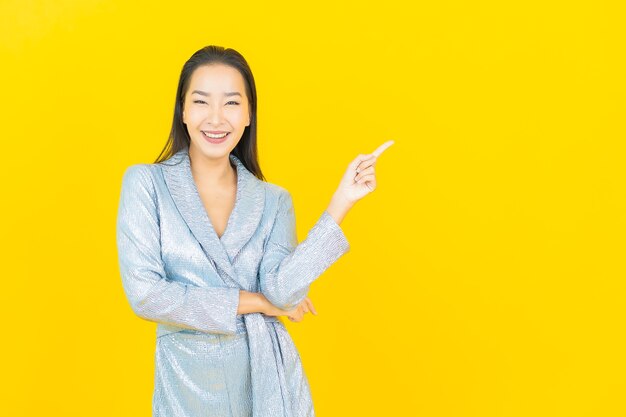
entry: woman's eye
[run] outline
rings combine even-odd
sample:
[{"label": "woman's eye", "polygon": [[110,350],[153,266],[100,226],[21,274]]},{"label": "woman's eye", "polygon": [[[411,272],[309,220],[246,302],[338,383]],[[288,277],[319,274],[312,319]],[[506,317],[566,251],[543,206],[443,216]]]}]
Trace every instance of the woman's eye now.
[{"label": "woman's eye", "polygon": [[[202,100],[195,100],[194,103],[199,103],[206,104],[206,102]],[[234,101],[230,101],[226,104],[233,103],[236,105],[238,105],[241,103]]]}]

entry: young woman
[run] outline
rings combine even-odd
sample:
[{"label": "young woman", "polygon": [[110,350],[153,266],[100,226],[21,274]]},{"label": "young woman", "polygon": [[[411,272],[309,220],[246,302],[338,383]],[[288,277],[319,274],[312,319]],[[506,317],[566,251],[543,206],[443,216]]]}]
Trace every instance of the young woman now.
[{"label": "young woman", "polygon": [[304,240],[298,244],[293,202],[290,193],[282,187],[265,181],[258,163],[256,129],[257,99],[254,78],[246,61],[236,50],[208,45],[194,54],[184,65],[179,81],[170,138],[159,158],[152,164],[138,164],[128,167],[123,176],[117,223],[116,236],[123,287],[133,311],[140,317],[157,323],[153,415],[173,417],[225,416],[286,417],[313,416],[314,412],[308,383],[296,348],[279,316],[285,316],[296,322],[314,308],[307,296],[311,283],[349,249],[349,244],[339,224],[352,206],[376,187],[374,168],[377,158],[393,141],[386,142],[373,153],[360,155],[351,162],[330,202]]}]

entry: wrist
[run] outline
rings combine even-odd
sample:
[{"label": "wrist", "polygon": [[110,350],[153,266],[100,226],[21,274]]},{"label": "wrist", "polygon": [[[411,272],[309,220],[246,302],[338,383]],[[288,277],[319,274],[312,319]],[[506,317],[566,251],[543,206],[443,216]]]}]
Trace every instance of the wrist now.
[{"label": "wrist", "polygon": [[332,197],[328,207],[326,210],[333,218],[338,225],[342,222],[344,218],[355,203],[348,200],[341,193],[335,192]]},{"label": "wrist", "polygon": [[269,307],[269,303],[265,297],[262,293],[254,293],[257,307],[256,308],[257,311],[263,314],[267,314],[269,312],[268,307]]},{"label": "wrist", "polygon": [[265,298],[261,293],[251,292],[243,290],[239,290],[240,298],[237,314],[262,313],[266,313],[267,309],[268,303]]}]

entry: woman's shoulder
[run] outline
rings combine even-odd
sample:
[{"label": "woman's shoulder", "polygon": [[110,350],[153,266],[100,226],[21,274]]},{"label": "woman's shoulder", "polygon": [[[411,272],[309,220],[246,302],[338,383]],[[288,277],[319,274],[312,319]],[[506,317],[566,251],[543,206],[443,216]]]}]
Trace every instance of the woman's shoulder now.
[{"label": "woman's shoulder", "polygon": [[262,181],[263,186],[265,187],[267,193],[268,192],[274,194],[279,195],[282,193],[288,193],[288,190],[284,187],[278,184],[265,181]]},{"label": "woman's shoulder", "polygon": [[157,169],[158,164],[142,163],[138,163],[127,166],[124,172],[123,177],[144,177],[150,175],[153,171],[153,170]]},{"label": "woman's shoulder", "polygon": [[272,203],[278,204],[282,200],[291,199],[291,195],[289,191],[284,187],[278,184],[265,181],[262,181],[263,186],[265,189],[266,194],[266,198],[270,199]]},{"label": "woman's shoulder", "polygon": [[124,171],[122,177],[122,184],[136,186],[148,187],[152,188],[154,185],[154,171],[158,168],[157,164],[143,163],[128,165]]}]

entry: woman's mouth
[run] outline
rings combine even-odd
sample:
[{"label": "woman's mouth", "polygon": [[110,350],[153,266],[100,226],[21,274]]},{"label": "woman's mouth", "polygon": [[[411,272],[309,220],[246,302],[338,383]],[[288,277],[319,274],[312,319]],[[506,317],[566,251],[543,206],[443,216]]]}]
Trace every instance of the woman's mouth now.
[{"label": "woman's mouth", "polygon": [[203,136],[207,141],[211,143],[218,144],[223,142],[228,139],[230,132],[227,132],[219,134],[215,134],[204,131],[201,131]]}]

